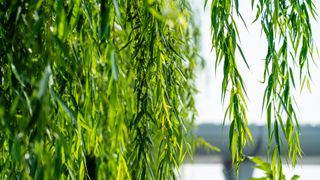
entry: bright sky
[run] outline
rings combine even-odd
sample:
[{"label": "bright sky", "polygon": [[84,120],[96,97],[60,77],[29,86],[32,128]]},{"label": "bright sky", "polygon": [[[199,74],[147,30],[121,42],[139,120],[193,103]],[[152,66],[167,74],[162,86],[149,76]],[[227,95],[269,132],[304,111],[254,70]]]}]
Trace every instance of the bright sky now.
[{"label": "bright sky", "polygon": [[[248,26],[248,30],[247,31],[242,22],[238,21],[238,25],[241,41],[241,45],[251,70],[247,69],[240,55],[238,55],[238,66],[246,84],[249,97],[248,104],[248,117],[250,123],[261,124],[265,124],[266,121],[265,114],[261,115],[262,101],[263,94],[266,84],[262,84],[258,81],[263,79],[264,60],[261,60],[265,57],[267,48],[267,43],[263,34],[261,34],[261,27],[259,21],[251,25],[251,23],[255,17],[255,13],[251,9],[250,1],[241,1],[240,8],[242,15]],[[202,50],[201,54],[206,60],[207,66],[204,70],[197,73],[197,85],[199,93],[196,97],[196,104],[198,111],[198,123],[208,122],[221,123],[223,119],[226,106],[228,99],[226,99],[225,106],[222,105],[221,98],[222,66],[221,66],[215,74],[214,65],[215,56],[211,49],[212,45],[211,43],[210,24],[210,8],[206,8],[205,13],[203,7],[203,2],[199,3],[199,0],[194,0],[194,4],[197,8],[201,25],[202,41],[201,45]],[[299,87],[294,94],[298,105],[297,114],[301,124],[320,124],[320,76],[319,57],[315,55],[315,59],[318,64],[316,65],[312,63],[310,68],[313,79],[311,86],[312,92],[310,93],[306,88],[301,94]],[[320,23],[314,21],[312,25],[315,39],[313,40],[318,44],[320,50],[320,33],[318,33]],[[296,68],[295,71],[298,77],[300,69]],[[320,3],[318,2],[317,7],[319,7]]]}]

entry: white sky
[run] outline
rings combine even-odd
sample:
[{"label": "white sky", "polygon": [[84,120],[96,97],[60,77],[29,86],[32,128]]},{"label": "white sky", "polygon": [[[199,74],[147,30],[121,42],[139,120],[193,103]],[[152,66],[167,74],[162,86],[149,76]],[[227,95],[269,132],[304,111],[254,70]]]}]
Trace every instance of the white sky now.
[{"label": "white sky", "polygon": [[[261,34],[261,27],[259,21],[251,25],[251,23],[255,17],[255,13],[251,9],[250,1],[241,1],[240,7],[240,11],[248,26],[248,30],[247,31],[241,21],[237,21],[241,40],[241,45],[251,70],[247,69],[240,55],[238,55],[238,66],[246,84],[249,97],[248,104],[248,114],[249,123],[261,124],[265,124],[266,121],[265,114],[261,115],[262,101],[263,95],[266,84],[262,84],[258,81],[263,79],[264,60],[261,60],[265,57],[267,49],[267,43],[263,34]],[[210,19],[210,8],[206,8],[205,13],[203,7],[203,2],[198,0],[192,0],[197,3],[193,3],[197,8],[201,25],[200,27],[202,35],[202,43],[201,44],[202,48],[201,55],[205,58],[207,65],[205,69],[197,72],[197,79],[196,81],[199,92],[196,98],[196,105],[198,112],[198,119],[197,123],[211,122],[212,123],[222,123],[226,106],[228,102],[227,98],[224,107],[221,101],[221,84],[223,75],[221,66],[215,74],[214,65],[215,56],[211,49],[212,45],[211,40],[210,28],[211,24]],[[297,114],[300,124],[320,124],[320,77],[319,56],[314,56],[318,66],[311,64],[311,71],[313,79],[311,86],[312,91],[311,93],[306,89],[300,94],[300,87],[294,93],[299,109],[297,109]],[[313,31],[315,39],[314,41],[319,44],[319,50],[320,48],[320,43],[319,22],[312,22]],[[299,69],[295,69],[297,76],[299,75]],[[318,2],[316,7],[320,7],[319,2]]]}]

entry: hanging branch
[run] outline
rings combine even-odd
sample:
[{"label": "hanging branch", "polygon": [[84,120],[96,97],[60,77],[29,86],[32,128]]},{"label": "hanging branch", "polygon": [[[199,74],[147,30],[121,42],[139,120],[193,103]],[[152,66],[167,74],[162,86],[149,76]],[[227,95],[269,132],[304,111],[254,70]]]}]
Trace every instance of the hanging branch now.
[{"label": "hanging branch", "polygon": [[[310,24],[310,14],[315,18],[316,14],[315,10],[315,6],[312,1],[283,1],[275,0],[256,3],[257,9],[256,21],[260,17],[262,27],[268,42],[268,51],[265,60],[265,64],[264,77],[267,81],[267,86],[264,94],[263,103],[263,107],[267,109],[268,141],[268,151],[272,151],[272,170],[274,179],[283,179],[282,164],[280,153],[287,152],[293,166],[295,166],[298,157],[302,157],[302,152],[299,139],[300,129],[294,106],[294,98],[291,93],[291,89],[295,88],[294,68],[298,65],[300,73],[300,83],[302,79],[302,89],[305,83],[308,84],[311,77],[309,71],[309,66],[310,58],[312,58],[313,48],[312,32]],[[283,146],[283,137],[288,148],[286,151]],[[274,140],[276,146],[271,146]]]},{"label": "hanging branch", "polygon": [[[252,6],[257,6],[256,22],[260,17],[262,28],[268,43],[268,51],[265,60],[264,80],[267,80],[267,85],[263,99],[263,107],[267,112],[268,138],[268,152],[272,151],[272,156],[271,169],[273,179],[283,179],[282,164],[280,154],[284,152],[283,141],[283,137],[286,142],[288,156],[294,167],[297,160],[302,154],[299,137],[300,129],[294,106],[293,107],[294,98],[290,90],[295,87],[294,67],[298,64],[300,75],[301,88],[307,85],[309,89],[309,83],[311,76],[309,70],[309,64],[310,58],[313,59],[313,48],[312,33],[310,23],[310,16],[316,18],[315,4],[311,1],[304,1],[268,0],[256,2],[252,0]],[[212,41],[216,54],[216,66],[223,62],[224,77],[222,84],[222,99],[225,99],[226,92],[230,90],[230,101],[226,113],[231,121],[229,137],[229,144],[232,156],[232,161],[237,167],[244,157],[242,150],[250,136],[250,132],[247,126],[245,99],[243,96],[245,89],[243,82],[236,65],[236,60],[235,53],[237,48],[247,64],[240,46],[236,43],[239,36],[234,18],[235,14],[243,21],[242,17],[238,10],[239,5],[237,0],[231,1],[225,1],[213,0],[211,3],[211,19]],[[254,159],[254,161],[261,163],[259,159]],[[206,7],[207,1],[204,2]]]},{"label": "hanging branch", "polygon": [[[212,44],[214,49],[215,47],[216,59],[215,63],[216,69],[219,64],[223,63],[222,99],[224,100],[227,92],[230,92],[229,97],[229,104],[225,113],[225,117],[224,122],[227,116],[231,121],[229,133],[229,146],[232,156],[232,161],[238,169],[239,164],[245,159],[245,155],[243,153],[243,148],[247,145],[248,141],[253,143],[252,135],[248,127],[248,121],[246,113],[247,106],[246,103],[246,91],[245,85],[237,66],[236,57],[236,50],[238,50],[242,56],[246,64],[247,63],[241,48],[238,42],[239,40],[239,35],[237,25],[234,19],[234,14],[242,18],[238,8],[238,1],[226,0],[213,0],[211,3],[211,22]],[[207,1],[205,3],[206,6]]]}]

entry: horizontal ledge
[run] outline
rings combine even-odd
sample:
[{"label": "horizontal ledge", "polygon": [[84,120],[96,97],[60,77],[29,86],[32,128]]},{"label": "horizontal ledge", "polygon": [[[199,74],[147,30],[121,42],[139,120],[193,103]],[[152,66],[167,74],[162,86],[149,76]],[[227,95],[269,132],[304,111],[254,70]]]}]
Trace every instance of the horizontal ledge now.
[{"label": "horizontal ledge", "polygon": [[[220,148],[221,152],[217,152],[213,151],[209,152],[202,148],[197,148],[195,152],[194,163],[219,163],[231,160],[231,156],[230,152],[228,148],[229,130],[229,126],[222,126],[222,124],[214,124],[206,123],[204,124],[199,124],[198,128],[195,132],[196,135],[202,137],[209,143],[219,148]],[[320,164],[320,126],[302,125],[301,127],[300,142],[302,149],[303,153],[303,157],[297,162],[300,164]],[[257,156],[265,157],[267,153],[268,145],[268,134],[266,126],[250,125],[249,127],[255,142],[254,144],[249,146],[244,149],[244,154],[251,156]],[[285,140],[283,135],[281,135],[282,142],[286,145]],[[285,150],[287,148],[284,146],[283,150]],[[186,164],[187,163],[192,162],[187,160]],[[282,154],[287,154],[283,151]],[[282,162],[286,162],[285,160]]]}]

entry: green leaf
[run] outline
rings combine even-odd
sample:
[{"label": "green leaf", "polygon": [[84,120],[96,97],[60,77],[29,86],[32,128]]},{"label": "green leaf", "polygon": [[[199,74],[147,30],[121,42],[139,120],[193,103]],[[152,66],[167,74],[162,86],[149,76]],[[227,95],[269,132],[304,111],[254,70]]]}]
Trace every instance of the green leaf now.
[{"label": "green leaf", "polygon": [[75,112],[72,111],[74,110],[71,110],[59,96],[55,93],[53,89],[50,89],[50,93],[54,99],[56,101],[60,104],[63,109],[68,115],[71,119],[72,121],[74,126],[76,127],[77,125],[77,121]]},{"label": "green leaf", "polygon": [[300,178],[300,176],[299,175],[295,175],[290,179],[292,180],[296,180]]},{"label": "green leaf", "polygon": [[250,68],[245,57],[243,52],[240,46],[237,44],[238,49],[246,65],[249,70],[250,70]]},{"label": "green leaf", "polygon": [[14,64],[11,63],[11,69],[17,80],[18,80],[22,87],[26,86],[25,85],[20,76]]},{"label": "green leaf", "polygon": [[71,17],[70,22],[70,29],[73,30],[77,24],[80,16],[80,12],[81,0],[74,0],[73,4]]},{"label": "green leaf", "polygon": [[115,52],[113,51],[111,51],[110,56],[112,70],[113,76],[115,80],[118,80],[118,69],[117,64],[115,58]]}]

